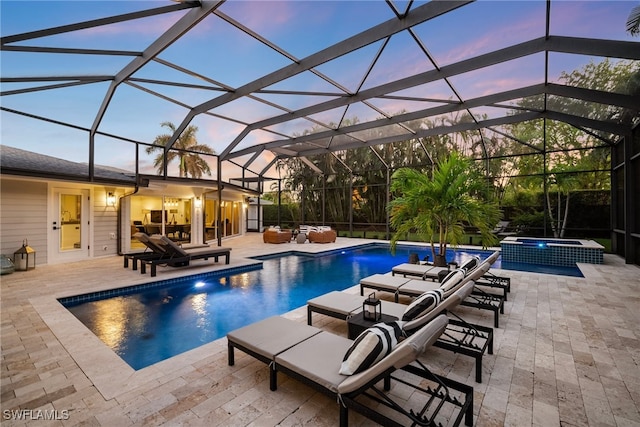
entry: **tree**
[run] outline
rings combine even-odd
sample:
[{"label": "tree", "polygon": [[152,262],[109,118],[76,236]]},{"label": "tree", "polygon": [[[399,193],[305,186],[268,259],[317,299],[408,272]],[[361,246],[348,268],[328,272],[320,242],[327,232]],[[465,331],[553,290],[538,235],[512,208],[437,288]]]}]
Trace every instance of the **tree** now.
[{"label": "tree", "polygon": [[[424,240],[430,242],[435,265],[446,265],[446,250],[448,243],[455,246],[461,243],[464,236],[464,225],[468,224],[478,228],[482,236],[483,244],[487,246],[495,244],[497,239],[491,232],[501,216],[497,204],[484,199],[485,184],[481,174],[474,168],[470,159],[463,157],[454,151],[448,158],[439,162],[431,176],[411,168],[400,168],[392,175],[391,191],[398,196],[391,201],[388,208],[391,216],[390,223],[395,230],[391,240],[391,246],[394,251],[397,242],[413,230]],[[436,254],[436,241],[439,245]]]},{"label": "tree", "polygon": [[[199,144],[196,137],[197,127],[190,124],[184,131],[176,141],[173,146],[176,150],[169,150],[166,160],[168,164],[175,159],[179,159],[179,176],[184,177],[201,178],[204,172],[211,177],[211,170],[207,162],[197,152],[208,154],[215,154],[215,151],[206,144]],[[161,123],[161,126],[169,128],[172,133],[158,135],[154,140],[153,145],[146,148],[147,155],[159,150],[162,152],[154,159],[154,166],[158,171],[158,175],[162,175],[164,170],[164,148],[167,144],[172,136],[175,132],[176,128],[174,124],[168,121]]]},{"label": "tree", "polygon": [[636,36],[640,35],[640,6],[635,6],[630,12],[626,24],[626,29],[632,36]]}]

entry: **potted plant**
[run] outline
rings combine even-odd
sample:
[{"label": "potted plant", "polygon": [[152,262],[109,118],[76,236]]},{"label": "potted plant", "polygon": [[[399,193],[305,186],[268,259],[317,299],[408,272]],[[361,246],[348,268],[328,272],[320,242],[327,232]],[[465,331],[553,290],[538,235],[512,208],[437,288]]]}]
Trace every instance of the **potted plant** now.
[{"label": "potted plant", "polygon": [[475,227],[481,232],[483,246],[490,246],[497,243],[497,237],[490,232],[500,218],[500,210],[496,204],[487,200],[483,195],[485,188],[484,179],[473,166],[470,160],[455,152],[446,159],[438,163],[430,176],[418,170],[407,168],[398,169],[392,176],[391,190],[396,196],[389,204],[390,224],[395,231],[391,240],[391,250],[395,251],[396,243],[410,232],[416,232],[421,240],[430,242],[434,264],[438,266],[447,266],[446,253],[447,245],[458,246],[463,240],[465,223]]}]

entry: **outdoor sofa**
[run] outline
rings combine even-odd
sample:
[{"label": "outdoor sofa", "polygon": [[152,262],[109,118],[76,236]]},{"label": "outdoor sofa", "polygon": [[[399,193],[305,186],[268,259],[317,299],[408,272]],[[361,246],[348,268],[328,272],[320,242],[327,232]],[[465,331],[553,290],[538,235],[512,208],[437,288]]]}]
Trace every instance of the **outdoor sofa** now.
[{"label": "outdoor sofa", "polygon": [[276,244],[283,243],[289,243],[292,239],[292,231],[287,229],[270,228],[263,231],[263,242],[266,243]]},{"label": "outdoor sofa", "polygon": [[337,235],[336,230],[327,229],[329,230],[317,230],[319,231],[312,230],[308,232],[308,239],[310,243],[332,243],[336,241]]}]

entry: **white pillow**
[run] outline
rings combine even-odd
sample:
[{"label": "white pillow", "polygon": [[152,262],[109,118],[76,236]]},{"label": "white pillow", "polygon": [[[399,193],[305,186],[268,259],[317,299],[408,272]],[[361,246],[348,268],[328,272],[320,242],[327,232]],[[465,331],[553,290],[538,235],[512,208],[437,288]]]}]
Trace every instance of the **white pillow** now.
[{"label": "white pillow", "polygon": [[444,291],[441,289],[436,289],[434,290],[426,291],[412,302],[405,310],[401,319],[403,321],[412,321],[432,311],[442,300]]},{"label": "white pillow", "polygon": [[347,350],[340,368],[339,373],[343,375],[352,375],[367,369],[382,359],[391,352],[398,342],[398,338],[401,334],[401,329],[397,322],[389,322],[376,324],[364,331],[356,338],[350,348]]},{"label": "white pillow", "polygon": [[460,269],[456,269],[447,275],[444,279],[440,285],[440,289],[447,295],[455,290],[459,283],[464,279],[465,275],[464,271]]}]

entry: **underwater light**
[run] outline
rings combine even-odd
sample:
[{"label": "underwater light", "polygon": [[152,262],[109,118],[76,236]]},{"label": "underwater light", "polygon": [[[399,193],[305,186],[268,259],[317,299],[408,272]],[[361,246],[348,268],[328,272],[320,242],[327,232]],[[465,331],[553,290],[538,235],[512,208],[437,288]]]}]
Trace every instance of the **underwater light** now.
[{"label": "underwater light", "polygon": [[543,242],[539,242],[538,245],[539,248],[543,248],[547,245]]},{"label": "underwater light", "polygon": [[194,285],[196,289],[197,288],[201,288],[205,286],[207,284],[204,282],[200,281],[198,282]]}]

